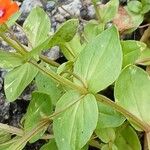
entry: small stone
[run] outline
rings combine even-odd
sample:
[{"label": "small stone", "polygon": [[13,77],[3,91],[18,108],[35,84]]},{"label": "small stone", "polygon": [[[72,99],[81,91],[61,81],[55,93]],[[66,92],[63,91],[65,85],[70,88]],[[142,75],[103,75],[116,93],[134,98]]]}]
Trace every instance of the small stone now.
[{"label": "small stone", "polygon": [[[61,15],[66,16],[64,17],[70,16],[70,14],[74,16],[78,16],[76,17],[80,16],[80,10],[82,6],[82,4],[80,0],[74,0],[74,1],[66,5],[62,5],[62,7],[59,7],[58,9]],[[63,7],[63,10],[62,8]]]},{"label": "small stone", "polygon": [[9,118],[9,113],[10,103],[8,102],[6,102],[5,97],[3,93],[0,93],[0,122],[3,122]]},{"label": "small stone", "polygon": [[28,85],[23,92],[19,97],[18,99],[22,100],[23,98],[23,100],[27,101],[31,100],[31,96],[32,92],[36,90],[36,88],[35,84],[32,83]]},{"label": "small stone", "polygon": [[88,8],[88,15],[90,18],[91,19],[95,18],[95,10],[93,5],[90,5]]},{"label": "small stone", "polygon": [[86,19],[87,21],[88,18],[87,13],[88,15],[87,7],[85,6],[83,6],[80,11],[80,15],[82,19]]},{"label": "small stone", "polygon": [[55,2],[53,1],[48,1],[46,5],[46,11],[51,12],[55,7]]},{"label": "small stone", "polygon": [[10,109],[9,114],[10,112],[10,117],[8,123],[10,125],[17,127],[19,127],[20,122],[25,113],[26,113],[27,107],[29,103],[29,101],[21,100],[17,100],[14,102],[10,103]]},{"label": "small stone", "polygon": [[58,0],[58,3],[61,4],[66,4],[64,5],[69,4],[75,0]]},{"label": "small stone", "polygon": [[3,80],[0,76],[0,90],[2,90],[3,86]]},{"label": "small stone", "polygon": [[47,51],[45,54],[49,59],[54,60],[58,59],[60,57],[59,52],[59,47],[58,46],[54,46],[54,47],[49,50],[51,51]]},{"label": "small stone", "polygon": [[22,13],[21,18],[20,16],[19,21],[25,21],[25,20],[32,9],[33,8],[37,6],[43,7],[43,4],[42,6],[41,0],[24,0],[21,6],[20,10]]},{"label": "small stone", "polygon": [[12,27],[14,34],[20,43],[25,44],[23,45],[28,45],[28,40],[25,34],[18,26],[15,25]]},{"label": "small stone", "polygon": [[7,72],[5,69],[0,69],[1,73],[1,78],[5,79],[4,78]]},{"label": "small stone", "polygon": [[55,20],[56,21],[60,23],[64,22],[65,21],[65,17],[64,19],[63,15],[59,14],[57,14],[54,16]]}]

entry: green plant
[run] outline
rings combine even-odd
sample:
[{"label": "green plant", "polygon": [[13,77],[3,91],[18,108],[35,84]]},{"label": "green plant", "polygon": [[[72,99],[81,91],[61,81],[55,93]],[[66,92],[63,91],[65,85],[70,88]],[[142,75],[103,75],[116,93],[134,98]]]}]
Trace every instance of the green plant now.
[{"label": "green plant", "polygon": [[[17,24],[27,36],[28,40],[28,45],[22,45],[16,38],[10,28],[19,16],[19,14],[15,15],[9,21],[1,25],[0,32],[0,37],[10,45],[15,51],[10,53],[0,49],[0,67],[9,69],[5,77],[4,86],[6,97],[9,102],[15,101],[29,84],[34,80],[38,90],[32,93],[32,97],[26,113],[22,120],[22,129],[9,126],[4,124],[0,124],[0,149],[5,150],[22,150],[28,142],[32,143],[40,139],[48,140],[48,143],[43,146],[41,150],[51,149],[56,150],[87,150],[90,145],[99,149],[106,150],[131,150],[140,150],[142,147],[137,133],[143,132],[146,138],[145,146],[150,147],[150,118],[148,114],[150,105],[150,95],[149,91],[150,85],[150,78],[148,72],[135,65],[145,65],[147,68],[150,63],[150,56],[148,44],[146,42],[131,40],[122,41],[119,34],[131,33],[143,22],[145,13],[149,13],[149,1],[144,0],[140,2],[135,0],[128,2],[128,6],[120,7],[118,0],[111,0],[107,4],[98,6],[97,1],[92,0],[96,11],[97,20],[92,20],[86,23],[83,30],[79,35],[78,30],[79,23],[78,19],[71,19],[62,24],[55,33],[50,33],[50,21],[48,15],[40,8],[34,8],[29,15],[22,27]],[[67,61],[62,64],[53,61],[42,55],[42,51],[52,48],[55,44],[59,46]],[[114,90],[114,101],[102,95],[102,91],[111,85]],[[119,22],[120,17],[122,17],[128,22]],[[112,20],[112,24],[109,28],[108,23]],[[12,134],[17,136],[11,138]],[[146,31],[143,36],[147,35]],[[121,14],[120,11],[125,13]]]}]

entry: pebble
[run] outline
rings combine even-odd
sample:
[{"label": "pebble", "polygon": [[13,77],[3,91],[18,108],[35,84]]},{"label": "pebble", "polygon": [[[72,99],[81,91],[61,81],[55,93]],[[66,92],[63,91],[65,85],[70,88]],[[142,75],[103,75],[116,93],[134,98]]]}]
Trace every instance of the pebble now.
[{"label": "pebble", "polygon": [[0,122],[5,122],[3,121],[8,120],[10,115],[9,116],[10,104],[9,102],[6,102],[5,97],[2,91],[1,90],[0,97]]},{"label": "pebble", "polygon": [[50,49],[50,50],[45,53],[45,54],[49,59],[53,60],[57,60],[60,56],[59,51],[59,47],[58,46],[54,46],[54,47]]},{"label": "pebble", "polygon": [[41,0],[24,0],[21,6],[20,10],[22,13],[20,19],[19,17],[19,21],[23,21],[23,23],[32,9],[33,8],[37,6],[43,7],[43,3],[42,5]]},{"label": "pebble", "polygon": [[0,76],[0,92],[2,90],[3,86],[3,80]]},{"label": "pebble", "polygon": [[25,34],[22,30],[23,29],[21,29],[17,26],[15,24],[12,28],[13,31],[15,35],[18,40],[19,41],[23,44],[26,45],[28,45],[28,40]]},{"label": "pebble", "polygon": [[[75,0],[70,3],[66,5],[61,5],[63,6],[58,8],[60,14],[65,17],[70,16],[71,13],[72,16],[76,16],[79,17],[80,15],[80,10],[82,6],[82,4],[80,0]],[[62,9],[63,8],[65,9]]]},{"label": "pebble", "polygon": [[54,9],[56,5],[57,4],[53,1],[48,1],[46,5],[46,11],[51,12],[53,9],[54,11]]}]

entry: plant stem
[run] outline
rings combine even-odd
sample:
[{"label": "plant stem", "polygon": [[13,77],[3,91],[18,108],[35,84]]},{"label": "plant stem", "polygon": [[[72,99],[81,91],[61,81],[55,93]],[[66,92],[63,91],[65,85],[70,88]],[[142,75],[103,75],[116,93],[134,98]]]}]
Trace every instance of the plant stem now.
[{"label": "plant stem", "polygon": [[147,31],[146,29],[143,35],[140,40],[140,41],[146,43],[149,47],[150,45],[150,39],[149,41],[150,35],[150,25],[147,29]]},{"label": "plant stem", "polygon": [[131,121],[133,122],[140,128],[146,132],[149,132],[150,130],[150,125],[147,124],[142,121],[134,115],[125,109],[121,106],[120,106],[108,98],[102,95],[98,94],[95,95],[95,96],[97,100],[98,101],[99,101],[105,104],[110,106],[115,109],[115,110],[119,112],[129,119],[133,120]]},{"label": "plant stem", "polygon": [[20,48],[24,53],[28,52],[25,48],[18,40],[12,31],[8,28],[8,32],[12,37],[13,40],[17,43]]},{"label": "plant stem", "polygon": [[[4,130],[10,133],[15,134],[19,136],[24,136],[26,133],[23,132],[23,130],[10,126],[9,126],[5,124],[0,123],[0,129]],[[43,121],[46,120],[44,121],[49,121],[49,122],[53,120],[53,118],[60,114],[66,110],[71,107],[78,102],[85,96],[83,94],[80,98],[79,96],[79,100],[78,98],[76,101],[65,108],[56,112],[53,113],[49,116],[43,119]],[[50,139],[54,138],[53,135],[48,134],[44,134],[46,135],[43,135],[41,139]]]},{"label": "plant stem", "polygon": [[[23,130],[12,126],[8,126],[10,125],[0,123],[0,130],[5,131],[14,135],[20,136],[21,137],[25,135],[23,134],[25,134]],[[44,134],[41,139],[46,139],[44,140],[49,139],[53,139],[54,137],[54,135],[48,134]]]},{"label": "plant stem", "polygon": [[78,80],[79,80],[81,84],[82,84],[84,88],[88,88],[87,87],[80,77],[74,73],[70,71],[64,71],[60,74],[62,77],[63,74],[68,73],[68,74],[73,76],[74,77]]},{"label": "plant stem", "polygon": [[135,64],[136,63],[137,64],[143,65],[148,62],[150,62],[150,57],[147,57],[147,58],[136,60]]},{"label": "plant stem", "polygon": [[[105,104],[110,106],[116,110],[117,111],[124,115],[126,117],[130,119],[138,126],[143,130],[146,132],[149,132],[150,130],[150,126],[147,124],[143,122],[138,118],[134,115],[125,109],[114,102],[108,98],[102,95],[98,94],[95,95],[95,96],[97,100],[98,101],[99,101]],[[60,76],[53,72],[46,69],[34,62],[29,62],[31,63],[46,74],[52,78],[60,83],[68,86],[73,89],[78,91],[83,94],[87,94],[89,92],[84,88],[80,87],[68,80]]]},{"label": "plant stem", "polygon": [[75,55],[67,46],[68,45],[64,45],[64,46],[73,58],[75,59],[76,56]]},{"label": "plant stem", "polygon": [[92,4],[93,3],[96,14],[97,18],[100,24],[101,23],[102,23],[101,17],[99,11],[99,9],[98,9],[96,0],[92,0]]},{"label": "plant stem", "polygon": [[[20,41],[17,41],[16,37],[15,39],[13,35],[14,40],[12,40],[5,35],[4,34],[0,34],[0,37],[5,41],[19,53],[23,55],[27,54],[29,52],[18,42]],[[55,67],[60,67],[58,66],[61,65],[56,62],[47,58],[46,56],[42,55],[40,55],[39,58],[45,62]]]},{"label": "plant stem", "polygon": [[71,88],[72,89],[76,90],[83,94],[86,94],[87,92],[87,90],[86,89],[75,84],[69,80],[64,78],[61,76],[57,74],[52,71],[49,70],[33,61],[30,61],[31,65],[32,64],[40,70],[49,76],[53,79],[62,84]]},{"label": "plant stem", "polygon": [[18,143],[16,143],[16,145],[11,146],[13,147],[12,150],[14,148],[16,150],[20,150],[20,146],[21,148],[22,146],[23,145],[32,139],[32,137],[33,137],[42,130],[44,129],[42,128],[48,127],[49,123],[50,125],[51,120],[50,119],[46,119],[42,121],[36,126],[37,127],[32,130],[24,134],[24,136],[20,139],[18,139]]},{"label": "plant stem", "polygon": [[54,139],[54,135],[48,134],[44,134],[41,139],[47,140],[51,139]]},{"label": "plant stem", "polygon": [[7,142],[3,143],[0,144],[0,148],[1,147],[12,144],[18,141],[18,139],[12,139]]},{"label": "plant stem", "polygon": [[0,129],[3,131],[9,132],[10,133],[15,134],[19,136],[23,136],[24,134],[23,130],[15,127],[4,124],[0,123]]},{"label": "plant stem", "polygon": [[19,53],[23,55],[26,53],[21,49],[23,48],[20,48],[20,45],[19,47],[17,43],[6,36],[4,34],[0,33],[0,37],[5,41],[11,46]]},{"label": "plant stem", "polygon": [[40,59],[47,63],[48,64],[49,64],[55,67],[59,67],[60,65],[60,64],[54,61],[49,59],[45,56],[44,55],[40,55]]},{"label": "plant stem", "polygon": [[150,150],[148,148],[148,144],[147,135],[148,134],[144,133],[144,137],[143,150]]},{"label": "plant stem", "polygon": [[150,150],[150,132],[144,134],[146,134],[146,144],[145,142],[146,145],[144,146],[147,146],[148,150]]},{"label": "plant stem", "polygon": [[[49,59],[45,56],[44,55],[40,55],[39,58],[45,62],[55,67],[59,67],[60,65],[60,64],[54,61]],[[22,31],[26,36],[28,40],[28,44],[32,47],[30,48],[33,48],[31,43],[30,42],[30,41],[27,36],[23,28],[17,23],[15,23]],[[26,50],[26,52],[27,52],[27,51]]]},{"label": "plant stem", "polygon": [[53,118],[59,115],[63,112],[65,111],[74,105],[81,100],[84,96],[83,95],[79,97],[76,101],[69,105],[64,108],[65,109],[59,110],[57,111],[52,114],[48,117],[49,119],[53,120]]},{"label": "plant stem", "polygon": [[137,28],[144,28],[150,26],[150,23],[147,23],[149,24],[142,25]]},{"label": "plant stem", "polygon": [[89,145],[96,148],[101,149],[101,147],[98,141],[94,140],[91,140],[89,143]]}]

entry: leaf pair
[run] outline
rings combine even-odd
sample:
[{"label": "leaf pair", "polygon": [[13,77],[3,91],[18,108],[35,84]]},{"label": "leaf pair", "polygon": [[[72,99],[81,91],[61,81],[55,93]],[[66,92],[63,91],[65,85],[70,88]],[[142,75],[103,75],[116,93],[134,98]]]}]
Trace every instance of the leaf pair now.
[{"label": "leaf pair", "polygon": [[[122,64],[122,54],[121,47],[117,30],[115,27],[113,27],[103,32],[90,42],[81,52],[74,65],[74,73],[79,76],[86,86],[89,92],[96,93],[104,89],[115,81],[119,74],[121,70]],[[53,126],[55,139],[59,150],[80,150],[89,140],[97,125],[98,117],[98,109],[97,105],[96,100],[93,94],[81,95],[80,93],[73,91],[69,91],[62,96],[56,105],[56,112],[62,112],[58,116],[54,118],[54,122]],[[74,83],[79,84],[77,85],[82,86],[81,81],[80,83],[78,79],[74,79]],[[116,112],[116,116],[118,115],[119,121],[120,125],[124,120],[124,118],[119,118],[120,117]],[[115,111],[114,114],[115,116]]]},{"label": "leaf pair", "polygon": [[[72,39],[76,32],[78,25],[78,21],[75,19],[70,20],[63,24],[52,37],[48,37],[50,30],[50,21],[48,15],[40,8],[38,7],[33,9],[23,25],[23,28],[29,40],[29,48],[33,48],[32,51],[27,53],[27,57],[31,58],[38,55],[42,50],[46,48],[50,48],[55,45],[62,43],[68,42]],[[7,73],[6,77],[5,78],[5,92],[6,96],[9,101],[13,101],[16,100],[27,86],[34,78],[37,75],[38,71],[33,65],[27,62],[25,62],[26,58],[26,56],[22,56],[16,53],[12,53],[1,51],[0,52],[0,58],[1,62],[0,63],[0,67],[7,68],[14,68],[14,69]]]},{"label": "leaf pair", "polygon": [[38,7],[33,9],[24,23],[23,27],[27,36],[29,40],[29,45],[31,50],[27,55],[27,57],[28,59],[40,54],[42,52],[40,51],[46,50],[53,47],[53,46],[65,44],[65,43],[70,41],[74,36],[76,33],[79,23],[77,19],[71,19],[62,24],[54,34],[50,36],[50,20],[48,16],[41,8]]},{"label": "leaf pair", "polygon": [[98,137],[102,142],[101,147],[102,150],[110,150],[108,149],[117,150],[124,150],[125,147],[128,150],[132,149],[135,150],[141,150],[141,145],[137,134],[133,128],[126,122],[123,121],[125,121],[125,117],[120,114],[121,113],[116,112],[113,108],[102,103],[98,103],[99,115],[99,117],[97,125],[95,132]]},{"label": "leaf pair", "polygon": [[130,126],[126,124],[123,125],[117,128],[99,128],[99,126],[97,126],[96,131],[97,136],[100,138],[103,143],[101,149],[104,150],[110,150],[108,149],[117,150],[124,150],[124,147],[127,150],[141,150],[141,147],[140,142],[136,133],[134,129]]}]

